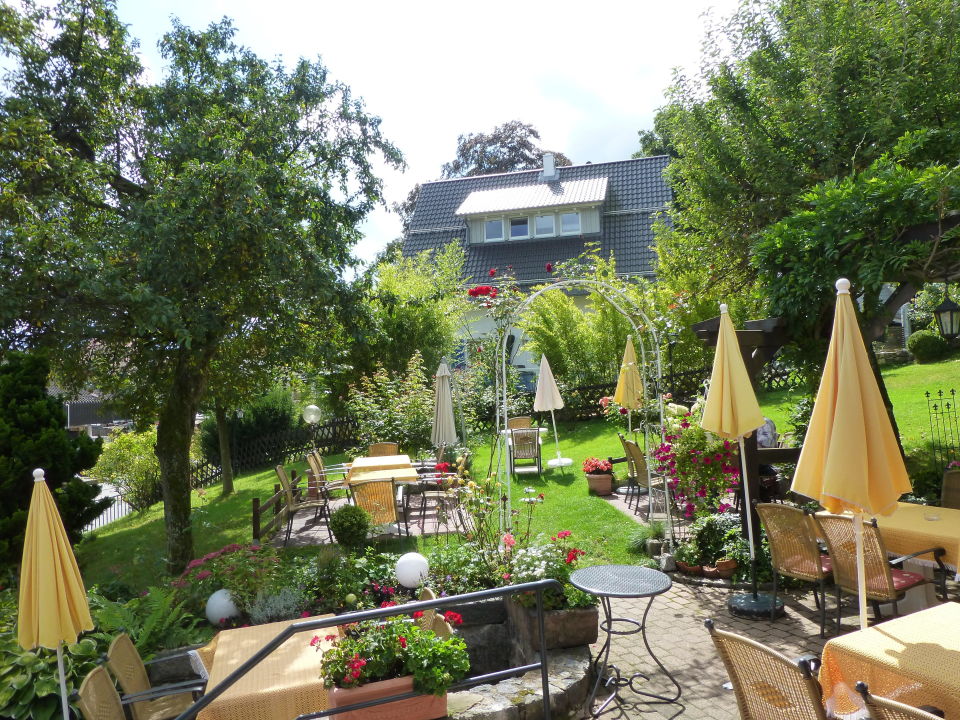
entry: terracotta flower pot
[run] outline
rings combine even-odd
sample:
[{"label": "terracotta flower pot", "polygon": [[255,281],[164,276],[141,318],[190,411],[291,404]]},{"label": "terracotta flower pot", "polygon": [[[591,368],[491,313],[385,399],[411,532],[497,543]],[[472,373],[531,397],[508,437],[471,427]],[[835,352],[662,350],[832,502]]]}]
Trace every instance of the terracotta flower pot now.
[{"label": "terracotta flower pot", "polygon": [[590,473],[586,475],[589,489],[599,495],[608,495],[612,494],[612,474],[608,473]]},{"label": "terracotta flower pot", "polygon": [[679,560],[675,560],[676,565],[680,572],[687,575],[700,576],[703,574],[703,567],[700,565],[689,564]]},{"label": "terracotta flower pot", "polygon": [[[396,701],[338,714],[334,717],[344,720],[395,720],[399,718],[406,720],[433,720],[447,716],[447,694],[441,696],[427,695]],[[334,708],[413,691],[413,676],[396,678],[368,683],[355,688],[332,688],[328,693],[330,707]]]}]

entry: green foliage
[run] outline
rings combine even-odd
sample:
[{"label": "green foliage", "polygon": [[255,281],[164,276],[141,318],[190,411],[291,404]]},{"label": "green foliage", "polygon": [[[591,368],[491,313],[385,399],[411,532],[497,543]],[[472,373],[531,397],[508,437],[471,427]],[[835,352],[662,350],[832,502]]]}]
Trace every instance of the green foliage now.
[{"label": "green foliage", "polygon": [[463,678],[469,669],[469,661],[465,643],[461,638],[454,636],[442,639],[429,630],[425,630],[399,617],[385,622],[369,621],[347,628],[344,637],[337,639],[334,647],[324,650],[321,672],[326,687],[352,688],[374,681],[412,675],[414,689],[425,694],[443,695],[453,683]]},{"label": "green foliage", "polygon": [[99,485],[87,485],[76,478],[76,474],[93,466],[100,452],[101,443],[84,436],[71,438],[65,428],[66,418],[60,400],[47,394],[48,362],[43,356],[9,352],[0,366],[0,568],[18,565],[22,554],[23,537],[33,486],[32,469],[44,468],[46,481],[57,501],[65,527],[72,542],[79,542],[81,528],[94,519],[111,504],[112,499],[94,500],[99,492]]},{"label": "green foliage", "polygon": [[794,445],[797,447],[802,447],[809,425],[815,402],[814,396],[807,396],[798,400],[790,412],[788,417],[788,421],[793,430],[794,438]]},{"label": "green foliage", "polygon": [[384,441],[397,442],[404,452],[413,453],[431,446],[430,438],[433,416],[433,393],[419,351],[415,351],[408,362],[404,373],[391,373],[379,364],[373,375],[361,378],[358,384],[351,387],[348,402],[348,411],[358,424],[358,439],[362,445]]},{"label": "green foliage", "polygon": [[943,283],[926,283],[910,301],[909,310],[909,317],[911,325],[914,331],[922,329],[936,329],[936,323],[933,313],[934,309],[945,299],[945,287]]},{"label": "green foliage", "polygon": [[367,512],[357,506],[349,504],[338,508],[330,517],[330,527],[338,543],[346,548],[357,549],[364,546],[371,526],[371,518]]},{"label": "green foliage", "polygon": [[[227,424],[235,447],[241,447],[264,436],[286,432],[298,426],[301,422],[290,391],[286,388],[276,387],[268,393],[240,406],[239,413],[230,413],[227,417]],[[208,416],[201,424],[199,431],[200,450],[204,459],[212,463],[219,464],[220,460],[219,440],[216,419]]]},{"label": "green foliage", "polygon": [[270,545],[242,545],[234,543],[189,562],[186,568],[172,584],[178,591],[178,597],[185,600],[187,608],[202,612],[207,600],[212,593],[220,589],[228,590],[235,605],[241,613],[247,613],[258,592],[265,588],[271,589],[276,587],[279,571],[277,551]]},{"label": "green foliage", "polygon": [[298,618],[307,606],[307,599],[303,590],[297,587],[282,587],[276,590],[262,589],[258,590],[254,599],[248,608],[248,614],[252,624],[261,624],[276,621]]},{"label": "green foliage", "polygon": [[[539,148],[535,142],[541,140],[538,131],[531,125],[515,120],[496,127],[489,133],[473,133],[459,136],[456,159],[443,165],[442,174],[443,178],[465,177],[542,168],[542,154],[548,151]],[[571,160],[561,153],[554,152],[556,166],[572,165]]]},{"label": "green foliage", "polygon": [[129,432],[115,431],[89,475],[100,481],[109,483],[116,487],[121,497],[135,510],[142,510],[161,499],[160,476],[159,462],[154,451],[156,440],[156,429],[152,428],[144,432]]},{"label": "green foliage", "polygon": [[935,330],[918,330],[910,335],[907,341],[907,349],[911,352],[918,363],[928,363],[937,361],[947,356],[950,351],[949,343]]}]

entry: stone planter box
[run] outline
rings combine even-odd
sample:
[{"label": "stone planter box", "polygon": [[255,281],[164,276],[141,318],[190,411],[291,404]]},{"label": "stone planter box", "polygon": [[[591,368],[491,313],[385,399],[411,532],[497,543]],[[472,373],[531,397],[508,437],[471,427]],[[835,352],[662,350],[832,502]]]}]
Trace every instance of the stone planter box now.
[{"label": "stone planter box", "polygon": [[[586,645],[596,642],[598,636],[599,614],[597,607],[545,611],[544,615],[545,635],[548,650]],[[504,601],[510,623],[521,646],[539,652],[539,636],[535,610],[522,607],[507,597]]]},{"label": "stone planter box", "polygon": [[[344,720],[396,720],[400,717],[404,720],[433,720],[447,716],[447,694],[441,696],[423,695],[338,714],[333,717]],[[374,682],[348,689],[332,688],[327,695],[332,709],[401,693],[411,692],[413,688],[413,680],[412,676]]]},{"label": "stone planter box", "polygon": [[607,473],[605,474],[586,474],[589,489],[598,495],[604,496],[612,494],[613,491],[612,474]]}]

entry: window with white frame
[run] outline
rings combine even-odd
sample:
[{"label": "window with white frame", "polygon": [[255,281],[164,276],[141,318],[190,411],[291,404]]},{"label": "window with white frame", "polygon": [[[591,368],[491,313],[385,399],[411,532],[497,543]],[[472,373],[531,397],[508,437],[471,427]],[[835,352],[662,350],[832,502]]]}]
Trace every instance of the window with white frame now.
[{"label": "window with white frame", "polygon": [[556,234],[555,216],[551,213],[546,215],[539,215],[535,217],[534,225],[535,235],[538,237],[552,236]]},{"label": "window with white frame", "polygon": [[484,225],[484,240],[487,242],[495,242],[504,240],[504,236],[503,223],[502,219],[496,219],[492,220],[487,220]]},{"label": "window with white frame", "polygon": [[560,213],[560,235],[580,234],[581,230],[581,221],[579,212],[574,212],[570,213]]},{"label": "window with white frame", "polygon": [[510,240],[523,239],[530,237],[529,226],[529,217],[516,217],[510,219]]}]

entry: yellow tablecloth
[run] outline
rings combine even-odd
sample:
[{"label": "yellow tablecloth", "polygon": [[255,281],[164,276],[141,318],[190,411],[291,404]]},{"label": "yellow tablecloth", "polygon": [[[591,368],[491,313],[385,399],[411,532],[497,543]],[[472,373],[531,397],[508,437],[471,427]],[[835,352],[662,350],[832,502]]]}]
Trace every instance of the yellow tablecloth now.
[{"label": "yellow tablecloth", "polygon": [[[322,652],[309,645],[313,635],[336,634],[336,625],[327,629],[298,633],[290,638],[257,666],[229,688],[198,715],[198,720],[289,720],[303,714],[328,709],[327,692],[320,678],[320,667]],[[208,690],[212,689],[293,621],[284,621],[268,624],[222,631],[218,636],[218,642],[207,686]],[[333,644],[323,640],[320,647],[327,648]],[[306,619],[312,620],[332,616],[324,615]]]},{"label": "yellow tablecloth", "polygon": [[841,715],[850,714],[862,709],[862,703],[854,688],[858,681],[865,681],[873,694],[888,697],[910,705],[932,705],[944,710],[947,719],[960,719],[960,604],[949,602],[935,607],[881,623],[876,626],[832,639],[824,646],[819,677],[828,713]]},{"label": "yellow tablecloth", "polygon": [[355,474],[383,470],[407,469],[413,467],[410,459],[408,455],[389,455],[385,456],[361,457],[354,459],[347,474],[347,479],[352,481]]},{"label": "yellow tablecloth", "polygon": [[392,479],[400,483],[406,483],[418,481],[420,477],[414,467],[383,470],[377,470],[358,472],[353,475],[350,479],[351,483],[362,481],[378,479]]},{"label": "yellow tablecloth", "polygon": [[[897,510],[889,516],[876,518],[887,551],[902,555],[933,547],[943,547],[947,554],[941,559],[956,572],[960,561],[960,510],[948,508],[940,508],[907,503],[898,503]],[[934,564],[932,554],[917,559],[927,564]],[[940,520],[928,520],[924,517],[929,514],[937,515]]]}]

